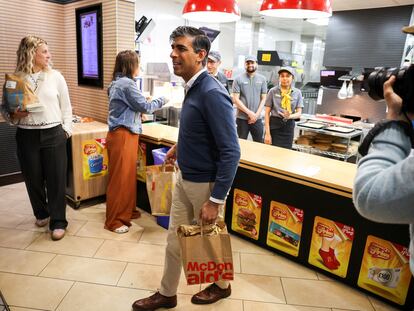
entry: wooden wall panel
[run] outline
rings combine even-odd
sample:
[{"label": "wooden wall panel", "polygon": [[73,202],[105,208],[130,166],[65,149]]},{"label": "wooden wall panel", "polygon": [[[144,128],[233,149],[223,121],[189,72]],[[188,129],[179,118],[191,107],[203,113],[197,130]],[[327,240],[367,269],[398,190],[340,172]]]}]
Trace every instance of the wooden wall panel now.
[{"label": "wooden wall panel", "polygon": [[[38,35],[47,41],[51,50],[54,68],[62,72],[67,82],[74,113],[83,116],[89,116],[106,123],[108,106],[107,93],[107,87],[111,81],[112,70],[117,52],[121,50],[134,48],[134,42],[135,0],[88,0],[62,5],[39,0],[14,0],[12,1],[0,1],[0,85],[4,84],[4,72],[14,72],[15,66],[16,50],[21,38],[30,33]],[[103,25],[103,57],[104,89],[78,86],[77,77],[76,35],[75,12],[76,8],[102,3]],[[0,97],[3,91],[0,87]]]}]

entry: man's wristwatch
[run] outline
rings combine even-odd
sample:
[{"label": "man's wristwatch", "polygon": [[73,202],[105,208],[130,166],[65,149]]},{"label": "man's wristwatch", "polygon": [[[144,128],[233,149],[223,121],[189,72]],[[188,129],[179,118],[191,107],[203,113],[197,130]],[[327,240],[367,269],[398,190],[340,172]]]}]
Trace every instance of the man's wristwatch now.
[{"label": "man's wristwatch", "polygon": [[371,144],[374,138],[380,133],[387,128],[394,124],[396,124],[402,128],[407,136],[410,138],[412,146],[414,146],[414,140],[413,129],[411,124],[407,122],[399,120],[382,120],[375,125],[368,133],[358,148],[358,152],[363,156],[367,155]]}]

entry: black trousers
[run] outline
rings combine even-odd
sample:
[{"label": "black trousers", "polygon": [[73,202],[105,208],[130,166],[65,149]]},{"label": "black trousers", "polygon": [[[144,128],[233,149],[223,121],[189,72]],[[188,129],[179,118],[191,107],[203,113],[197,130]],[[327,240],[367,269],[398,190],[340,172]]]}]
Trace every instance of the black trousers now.
[{"label": "black trousers", "polygon": [[55,127],[46,129],[26,129],[18,128],[16,133],[17,149],[17,153],[20,165],[34,214],[37,219],[44,219],[50,216],[50,221],[49,226],[51,230],[56,229],[63,229],[67,228],[65,191],[66,183],[67,159],[66,146],[66,135],[61,125]]},{"label": "black trousers", "polygon": [[263,142],[264,127],[262,119],[258,119],[255,123],[251,124],[248,124],[248,120],[237,118],[236,120],[238,137],[242,139],[247,139],[250,131],[253,141],[258,142]]}]

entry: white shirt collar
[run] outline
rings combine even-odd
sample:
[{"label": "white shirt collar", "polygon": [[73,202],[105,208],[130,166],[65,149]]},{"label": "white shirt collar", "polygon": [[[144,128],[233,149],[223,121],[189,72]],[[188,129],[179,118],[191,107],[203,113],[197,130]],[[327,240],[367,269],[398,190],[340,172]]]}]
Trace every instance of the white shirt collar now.
[{"label": "white shirt collar", "polygon": [[206,69],[204,68],[199,71],[186,83],[185,88],[185,89],[187,93],[190,88],[191,88],[195,81],[202,73],[206,71]]}]

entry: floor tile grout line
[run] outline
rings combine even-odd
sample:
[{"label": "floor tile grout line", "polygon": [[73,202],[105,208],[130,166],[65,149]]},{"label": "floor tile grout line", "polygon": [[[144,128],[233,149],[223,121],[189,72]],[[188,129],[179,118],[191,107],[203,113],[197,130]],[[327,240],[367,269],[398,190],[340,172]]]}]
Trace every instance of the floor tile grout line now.
[{"label": "floor tile grout line", "polygon": [[57,305],[55,309],[52,311],[56,311],[62,303],[72,289],[75,285],[78,282],[74,281],[73,280],[73,284],[71,286],[65,294]]},{"label": "floor tile grout line", "polygon": [[123,270],[118,278],[117,283],[116,281],[116,286],[119,287],[119,283],[123,276],[125,272],[126,271],[129,264],[130,263],[126,262]]},{"label": "floor tile grout line", "polygon": [[41,276],[40,275],[47,267],[58,255],[59,254],[54,254],[56,255],[51,258],[51,259],[43,268],[37,275],[37,276]]}]

